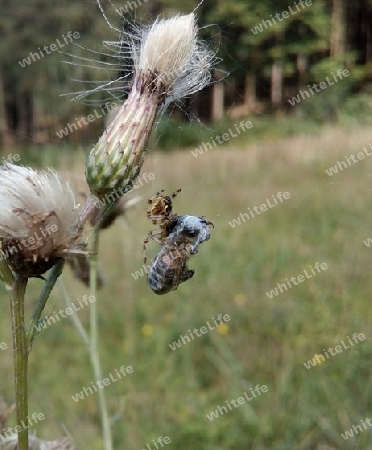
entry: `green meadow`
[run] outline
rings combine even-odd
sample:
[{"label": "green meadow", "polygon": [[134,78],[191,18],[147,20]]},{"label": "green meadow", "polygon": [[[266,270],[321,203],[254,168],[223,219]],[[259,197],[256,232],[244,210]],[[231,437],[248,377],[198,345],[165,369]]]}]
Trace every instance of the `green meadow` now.
[{"label": "green meadow", "polygon": [[[372,449],[372,429],[366,421],[372,409],[371,371],[372,367],[372,283],[372,160],[371,135],[367,127],[349,128],[330,126],[276,138],[250,139],[248,134],[194,157],[190,148],[177,151],[151,151],[141,172],[154,173],[155,179],[132,192],[129,197],[140,196],[139,201],[100,236],[99,263],[105,282],[96,299],[99,312],[100,352],[104,377],[117,378],[104,388],[108,401],[114,439],[114,448],[120,450],[157,450],[153,441],[169,436],[170,443],[158,448],[184,450],[289,450]],[[38,436],[51,440],[62,435],[71,435],[79,449],[102,450],[100,418],[96,391],[75,402],[72,397],[95,383],[86,348],[69,316],[47,327],[38,335],[30,357],[30,413],[43,413],[46,418],[35,427]],[[181,187],[182,191],[173,201],[176,213],[204,216],[214,224],[210,241],[203,243],[189,265],[195,272],[194,277],[169,294],[157,297],[147,286],[146,276],[133,277],[142,267],[142,242],[153,225],[146,218],[147,199],[163,187],[169,193]],[[57,152],[51,150],[27,153],[24,157],[41,165],[54,164],[70,179],[78,193],[84,190],[84,150],[71,151],[60,147]],[[1,360],[0,395],[9,403],[14,402],[14,387],[10,316],[6,290],[2,287],[3,312],[0,317],[0,341],[8,345],[0,350]],[[90,291],[66,268],[48,302],[45,313],[50,314],[66,308],[66,297],[76,304]],[[326,263],[327,268],[275,295],[267,293],[294,277],[310,272],[316,263]],[[27,295],[27,315],[31,312],[43,281],[34,278]],[[182,343],[173,351],[170,345],[193,330],[206,326],[211,325],[207,332]],[[279,193],[288,192],[287,199],[263,211],[258,208]],[[89,305],[76,313],[89,331]],[[330,176],[325,171],[344,160],[348,166]],[[154,241],[148,244],[148,258],[154,257],[159,247]],[[119,379],[117,374],[123,365],[134,370]],[[348,155],[364,152],[365,158],[352,162]],[[216,326],[218,315],[228,315],[230,320]],[[248,219],[243,215],[255,207],[257,212]],[[365,335],[365,340],[352,340],[354,333]],[[313,367],[304,365],[317,356]],[[240,217],[240,224],[228,224]],[[344,436],[351,429],[353,436]]]}]

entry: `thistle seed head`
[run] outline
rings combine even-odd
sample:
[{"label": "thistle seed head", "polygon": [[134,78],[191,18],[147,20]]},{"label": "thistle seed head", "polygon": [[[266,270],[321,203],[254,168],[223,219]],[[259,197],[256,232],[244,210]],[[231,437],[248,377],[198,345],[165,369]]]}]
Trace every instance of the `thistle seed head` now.
[{"label": "thistle seed head", "polygon": [[68,184],[62,181],[55,171],[36,171],[30,168],[9,164],[0,167],[0,223],[1,259],[6,259],[14,272],[24,277],[39,276],[49,269],[59,260],[73,254],[84,254],[82,244],[77,243],[83,230],[79,225],[77,207],[73,193]]},{"label": "thistle seed head", "polygon": [[215,61],[215,56],[197,36],[198,32],[195,15],[192,13],[187,15],[178,15],[169,19],[157,19],[154,24],[149,27],[140,30],[140,40],[132,39],[132,51],[136,77],[138,80],[145,79],[154,89],[163,93],[163,101],[165,105],[201,90],[211,82],[211,71]]}]

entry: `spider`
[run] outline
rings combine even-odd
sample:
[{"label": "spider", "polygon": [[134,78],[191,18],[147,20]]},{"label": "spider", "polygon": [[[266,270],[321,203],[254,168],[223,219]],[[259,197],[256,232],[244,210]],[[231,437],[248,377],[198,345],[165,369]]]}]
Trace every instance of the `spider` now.
[{"label": "spider", "polygon": [[164,245],[165,241],[175,226],[177,222],[178,217],[176,213],[172,212],[173,208],[172,199],[176,197],[181,190],[182,189],[178,189],[169,196],[167,195],[163,195],[165,189],[163,189],[148,200],[148,207],[147,216],[149,220],[151,220],[154,225],[159,225],[158,229],[149,231],[147,238],[143,242],[143,246],[144,264],[147,260],[146,255],[146,248],[150,238],[160,245]]}]

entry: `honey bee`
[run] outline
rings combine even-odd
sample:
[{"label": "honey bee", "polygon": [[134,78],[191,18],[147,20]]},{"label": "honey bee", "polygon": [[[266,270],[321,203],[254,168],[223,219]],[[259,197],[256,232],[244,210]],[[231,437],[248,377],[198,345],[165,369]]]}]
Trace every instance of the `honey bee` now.
[{"label": "honey bee", "polygon": [[153,261],[148,274],[148,281],[151,289],[157,294],[164,294],[176,289],[183,282],[191,278],[194,274],[194,270],[188,269],[187,264],[190,257],[198,252],[198,247],[201,243],[210,239],[210,227],[213,224],[201,217],[185,215],[186,216],[177,216],[177,222]]},{"label": "honey bee", "polygon": [[197,253],[199,244],[210,239],[210,228],[213,224],[201,217],[187,215],[179,216],[173,212],[172,200],[180,190],[180,189],[170,196],[161,195],[163,191],[157,193],[149,202],[148,218],[155,224],[159,224],[159,230],[155,231],[150,231],[148,236],[144,243],[144,250],[150,238],[152,238],[162,246],[152,262],[148,275],[148,282],[151,289],[158,295],[164,294],[176,289],[179,284],[191,278],[194,274],[194,270],[188,269],[187,263],[191,256]]}]

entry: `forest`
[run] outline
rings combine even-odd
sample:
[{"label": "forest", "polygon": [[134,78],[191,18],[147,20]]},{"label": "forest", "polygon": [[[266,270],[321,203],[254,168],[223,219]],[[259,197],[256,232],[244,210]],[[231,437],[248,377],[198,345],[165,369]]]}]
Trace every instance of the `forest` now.
[{"label": "forest", "polygon": [[[322,122],[337,121],[341,115],[367,114],[371,105],[370,100],[372,76],[372,0],[303,0],[296,2],[265,0],[260,1],[244,0],[208,0],[198,4],[197,13],[202,38],[208,41],[215,54],[214,83],[200,95],[187,99],[173,115],[173,119],[178,122],[192,118],[206,122],[218,122],[227,118],[232,120],[249,115],[293,115],[300,119],[310,118]],[[90,121],[86,119],[79,122],[79,115],[84,118],[90,114],[105,116],[111,103],[117,104],[125,98],[126,87],[115,82],[126,71],[130,70],[130,62],[120,58],[120,48],[111,46],[108,52],[108,42],[121,41],[118,31],[133,22],[145,24],[158,16],[192,11],[197,5],[192,0],[130,0],[125,3],[102,2],[101,7],[113,28],[109,27],[96,1],[59,2],[52,6],[49,0],[22,0],[18,2],[3,0],[0,27],[0,134],[2,146],[60,143],[61,139],[75,143],[94,140],[100,134],[100,126],[88,127]],[[73,101],[74,95],[65,95],[109,82],[117,83],[115,90],[99,91],[93,100]],[[66,136],[59,132],[69,126]],[[319,90],[323,94],[313,100]],[[338,75],[347,71],[347,76]]]}]

